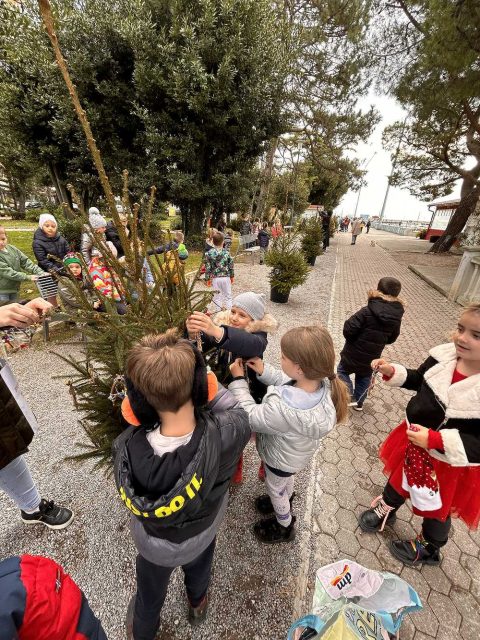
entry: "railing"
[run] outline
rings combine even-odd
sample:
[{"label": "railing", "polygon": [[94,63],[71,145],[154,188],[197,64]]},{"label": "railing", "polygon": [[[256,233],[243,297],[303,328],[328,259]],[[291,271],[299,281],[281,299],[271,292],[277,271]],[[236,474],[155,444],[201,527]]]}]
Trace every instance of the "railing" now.
[{"label": "railing", "polygon": [[388,222],[372,221],[372,227],[376,229],[392,233],[399,235],[408,236],[416,236],[417,232],[422,228],[425,228],[425,224],[419,223],[414,223],[406,221],[394,222]]}]

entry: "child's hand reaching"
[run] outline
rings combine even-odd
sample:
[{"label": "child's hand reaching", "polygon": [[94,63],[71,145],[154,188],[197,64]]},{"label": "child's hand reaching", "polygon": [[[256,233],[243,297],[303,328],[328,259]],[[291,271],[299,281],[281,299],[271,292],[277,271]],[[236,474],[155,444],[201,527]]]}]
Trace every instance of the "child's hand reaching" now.
[{"label": "child's hand reaching", "polygon": [[264,371],[264,363],[262,359],[258,357],[254,357],[256,358],[251,358],[246,361],[247,366],[256,372],[257,374],[262,375]]},{"label": "child's hand reaching", "polygon": [[223,336],[223,329],[215,324],[207,314],[196,311],[186,320],[186,327],[190,336],[195,335],[201,332],[215,338],[218,342]]},{"label": "child's hand reaching", "polygon": [[231,365],[230,363],[230,370],[231,374],[234,378],[239,377],[243,377],[244,375],[244,368],[243,361],[241,358],[237,358]]},{"label": "child's hand reaching", "polygon": [[429,429],[420,425],[412,424],[407,427],[407,437],[409,441],[418,446],[427,450],[428,446],[428,441]]},{"label": "child's hand reaching", "polygon": [[380,358],[381,359],[374,359],[371,363],[371,368],[375,371],[379,371],[383,375],[388,378],[392,376],[395,371],[394,367],[390,364],[384,359]]}]

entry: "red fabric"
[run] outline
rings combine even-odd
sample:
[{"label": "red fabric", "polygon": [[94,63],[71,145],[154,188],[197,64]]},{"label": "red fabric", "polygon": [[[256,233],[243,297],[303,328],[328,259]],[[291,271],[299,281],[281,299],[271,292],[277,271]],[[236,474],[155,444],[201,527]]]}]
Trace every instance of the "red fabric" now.
[{"label": "red fabric", "polygon": [[443,440],[440,432],[430,429],[429,428],[428,439],[428,449],[434,449],[443,450]]},{"label": "red fabric", "polygon": [[469,377],[461,373],[456,369],[455,370],[452,378],[452,382],[451,384],[461,381]]},{"label": "red fabric", "polygon": [[389,376],[383,375],[382,377],[383,381],[388,381],[394,376],[395,372],[395,367],[392,366],[393,371],[391,375]]},{"label": "red fabric", "polygon": [[[462,467],[453,467],[447,463],[431,457],[426,450],[421,450],[426,453],[425,461],[433,468],[440,492],[442,507],[435,511],[423,512],[413,506],[413,512],[419,516],[438,519],[444,521],[449,515],[462,519],[470,529],[477,529],[480,519],[480,467],[476,466]],[[406,422],[404,421],[394,429],[381,446],[379,452],[380,458],[384,464],[384,472],[389,478],[389,482],[396,491],[401,495],[408,498],[410,494],[402,488],[402,478],[408,446],[418,449],[408,441],[406,431]]]},{"label": "red fabric", "polygon": [[26,590],[26,604],[22,627],[19,633],[19,640],[84,640],[85,636],[76,632],[82,603],[81,591],[75,583],[63,570],[60,566],[50,559],[37,556],[23,555],[21,559],[21,579]]}]

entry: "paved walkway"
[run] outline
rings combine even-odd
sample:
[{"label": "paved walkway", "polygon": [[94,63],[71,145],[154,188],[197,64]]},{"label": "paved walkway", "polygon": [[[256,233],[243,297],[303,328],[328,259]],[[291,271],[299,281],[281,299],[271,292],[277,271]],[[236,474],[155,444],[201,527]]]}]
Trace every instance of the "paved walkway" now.
[{"label": "paved walkway", "polygon": [[[414,536],[419,530],[420,521],[406,505],[400,509],[394,529],[387,527],[385,536],[364,534],[357,526],[357,516],[381,491],[385,481],[377,456],[378,447],[390,430],[400,422],[410,392],[376,385],[362,413],[353,412],[348,424],[337,428],[326,440],[313,473],[316,477],[310,562],[308,577],[312,588],[315,568],[343,557],[352,558],[370,568],[387,570],[402,576],[417,589],[424,604],[424,611],[407,619],[401,630],[401,640],[472,638],[480,636],[480,589],[479,532],[471,533],[460,521],[454,521],[452,536],[444,551],[444,557],[441,567],[425,567],[421,570],[404,567],[389,554],[386,542],[398,536]],[[454,326],[459,309],[402,265],[395,262],[383,248],[370,245],[376,234],[360,237],[356,246],[350,246],[350,236],[339,234],[336,238],[337,265],[332,294],[330,325],[338,350],[343,345],[342,328],[345,318],[364,304],[367,290],[383,276],[394,276],[402,281],[402,297],[407,304],[401,335],[395,345],[387,348],[385,355],[410,366],[419,365],[425,358],[429,348],[447,340],[448,333]]]}]

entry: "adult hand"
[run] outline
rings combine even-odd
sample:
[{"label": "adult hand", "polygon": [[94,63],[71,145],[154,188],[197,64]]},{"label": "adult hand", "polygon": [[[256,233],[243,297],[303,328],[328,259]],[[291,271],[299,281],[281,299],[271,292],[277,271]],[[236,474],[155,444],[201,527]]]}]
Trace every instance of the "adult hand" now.
[{"label": "adult hand", "polygon": [[210,316],[204,313],[196,311],[186,320],[186,327],[190,336],[200,332],[213,337],[217,340],[221,340],[223,336],[224,330],[220,327],[214,324]]},{"label": "adult hand", "polygon": [[429,429],[420,425],[415,424],[411,424],[410,427],[407,427],[407,437],[409,441],[418,446],[427,450],[428,446],[428,439]]},{"label": "adult hand", "polygon": [[251,358],[246,361],[247,366],[256,372],[257,374],[262,375],[264,371],[264,363],[262,359],[258,357],[254,357],[256,358]]},{"label": "adult hand", "polygon": [[393,366],[384,359],[380,358],[381,359],[376,359],[371,362],[371,368],[374,370],[378,370],[383,375],[387,377],[391,377],[394,373],[395,370]]},{"label": "adult hand", "polygon": [[38,280],[39,276],[39,275],[34,274],[29,276],[29,279],[34,282]]},{"label": "adult hand", "polygon": [[23,306],[33,310],[41,317],[46,315],[53,309],[53,305],[47,301],[40,297],[37,297]]},{"label": "adult hand", "polygon": [[237,358],[230,366],[230,371],[233,377],[243,377],[244,375],[244,369],[243,362],[241,358]]},{"label": "adult hand", "polygon": [[17,303],[14,303],[6,305],[0,307],[0,327],[4,327],[11,326],[19,328],[25,328],[39,321],[40,317],[36,311],[26,305],[21,305]]}]

